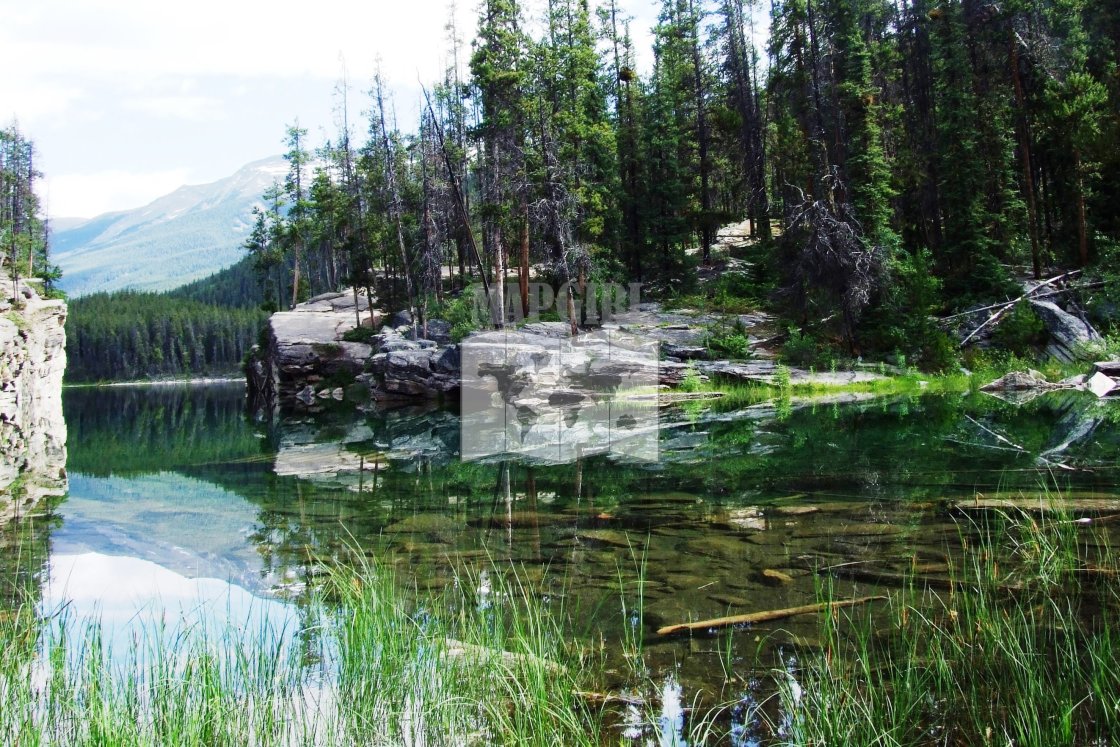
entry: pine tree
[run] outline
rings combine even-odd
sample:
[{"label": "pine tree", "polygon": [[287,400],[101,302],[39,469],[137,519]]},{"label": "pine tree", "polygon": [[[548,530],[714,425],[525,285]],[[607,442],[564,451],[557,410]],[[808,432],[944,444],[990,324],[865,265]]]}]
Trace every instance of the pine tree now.
[{"label": "pine tree", "polygon": [[[507,243],[520,233],[520,223],[524,215],[524,162],[525,106],[522,95],[526,83],[524,65],[526,43],[521,30],[520,8],[516,0],[485,0],[471,64],[473,81],[481,100],[481,118],[476,129],[482,143],[483,160],[481,210],[484,252],[491,263],[494,278],[495,310],[505,309],[504,290],[508,252]],[[563,260],[554,254],[564,249],[553,246],[554,259]]]},{"label": "pine tree", "polygon": [[291,306],[296,305],[300,300],[308,295],[305,281],[301,281],[301,270],[304,260],[303,255],[310,233],[310,205],[304,182],[306,169],[310,161],[310,153],[306,144],[307,129],[299,127],[298,122],[287,127],[285,143],[287,148],[283,158],[288,162],[289,168],[283,187],[288,202],[286,218],[283,224],[283,240],[285,248],[289,255],[292,269]]}]

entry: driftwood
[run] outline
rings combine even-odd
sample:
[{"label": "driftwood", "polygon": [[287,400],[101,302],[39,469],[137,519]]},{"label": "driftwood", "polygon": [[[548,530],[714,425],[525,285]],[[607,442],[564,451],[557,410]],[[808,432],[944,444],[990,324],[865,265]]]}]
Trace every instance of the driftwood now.
[{"label": "driftwood", "polygon": [[772,610],[672,625],[662,627],[657,630],[658,635],[669,635],[686,631],[705,630],[745,624],[751,624],[774,621],[805,614],[810,614],[855,606],[875,601],[883,601],[889,597],[882,595],[874,595],[854,599],[814,604],[782,609]]},{"label": "driftwood", "polygon": [[[985,426],[969,415],[965,415],[966,419],[971,422],[983,431],[991,435],[1000,443],[1005,444],[1007,448],[1011,449],[1020,453],[1030,455],[1030,451],[1018,444],[1013,442],[1001,434]],[[1036,455],[1036,461],[1047,466],[1070,471],[1076,471],[1076,469],[1064,463],[1048,459],[1042,455]]]},{"label": "driftwood", "polygon": [[[1044,293],[1036,293],[1029,297],[1036,299],[1047,298],[1077,291],[1099,289],[1106,284],[1102,281],[1093,281],[1051,290]],[[1001,308],[1013,302],[1003,301],[941,317],[935,319],[942,323],[960,318],[974,315],[984,311],[989,311]]]},{"label": "driftwood", "polygon": [[[997,309],[994,313],[989,316],[960,342],[960,347],[965,347],[969,341],[984,329],[995,324],[1019,302],[1036,296],[1040,290],[1069,277],[1079,274],[1082,270],[1074,270],[1043,281],[1025,293],[1012,300],[964,313],[969,314],[984,310]],[[943,321],[954,317],[947,317]]]},{"label": "driftwood", "polygon": [[422,90],[425,100],[438,140],[441,152],[449,177],[458,210],[474,258],[478,268],[479,274],[488,303],[490,302],[489,287],[487,280],[487,275],[474,235],[464,197],[456,175],[456,171],[450,157],[445,141],[441,124],[435,114],[427,89],[422,85]]}]

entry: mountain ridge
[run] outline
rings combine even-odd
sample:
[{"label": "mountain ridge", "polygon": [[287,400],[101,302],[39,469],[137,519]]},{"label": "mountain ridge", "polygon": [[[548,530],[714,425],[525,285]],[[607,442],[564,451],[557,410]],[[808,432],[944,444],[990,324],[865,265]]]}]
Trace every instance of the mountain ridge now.
[{"label": "mountain ridge", "polygon": [[169,290],[228,268],[244,256],[242,245],[252,226],[252,208],[261,204],[261,195],[274,180],[282,178],[288,166],[280,155],[248,163],[230,176],[206,184],[184,185],[140,208],[103,214],[77,224],[54,231],[51,256],[64,272],[60,287],[72,296],[127,289],[151,291]]}]

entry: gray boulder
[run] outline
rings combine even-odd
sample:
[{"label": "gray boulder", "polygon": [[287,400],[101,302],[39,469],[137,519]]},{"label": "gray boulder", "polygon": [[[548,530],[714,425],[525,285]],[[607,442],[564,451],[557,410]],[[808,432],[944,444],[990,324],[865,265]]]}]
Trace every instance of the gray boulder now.
[{"label": "gray boulder", "polygon": [[1120,386],[1116,380],[1102,373],[1096,372],[1089,380],[1087,384],[1088,389],[1099,397],[1111,396]]},{"label": "gray boulder", "polygon": [[982,387],[980,391],[993,392],[1043,390],[1056,388],[1056,386],[1047,381],[1045,377],[1035,371],[1024,372],[1016,371],[1011,372],[996,380]]},{"label": "gray boulder", "polygon": [[1087,343],[1100,341],[1101,337],[1089,323],[1067,312],[1052,302],[1033,300],[1030,302],[1032,308],[1045,325],[1050,336],[1050,341],[1046,349],[1048,354],[1057,359],[1069,363],[1086,357],[1085,347]]},{"label": "gray boulder", "polygon": [[441,346],[452,344],[451,329],[451,323],[438,319],[429,319],[426,323],[426,338]]}]

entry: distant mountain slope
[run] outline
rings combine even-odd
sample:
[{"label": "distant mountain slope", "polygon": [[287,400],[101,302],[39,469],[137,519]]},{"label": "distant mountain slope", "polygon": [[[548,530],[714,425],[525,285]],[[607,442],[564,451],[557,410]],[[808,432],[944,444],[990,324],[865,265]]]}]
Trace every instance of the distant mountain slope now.
[{"label": "distant mountain slope", "polygon": [[253,258],[246,256],[233,265],[205,278],[191,282],[166,293],[169,299],[186,299],[218,307],[257,309],[267,300],[257,272],[253,266]]},{"label": "distant mountain slope", "polygon": [[52,238],[52,258],[63,270],[62,289],[74,296],[128,288],[155,291],[170,289],[210,275],[237,262],[244,254],[241,246],[251,228],[251,210],[260,200],[261,195],[274,180],[283,178],[288,165],[278,156],[248,164],[231,176],[209,184],[184,186],[144,207],[133,210],[105,214],[75,226],[56,228]]}]

